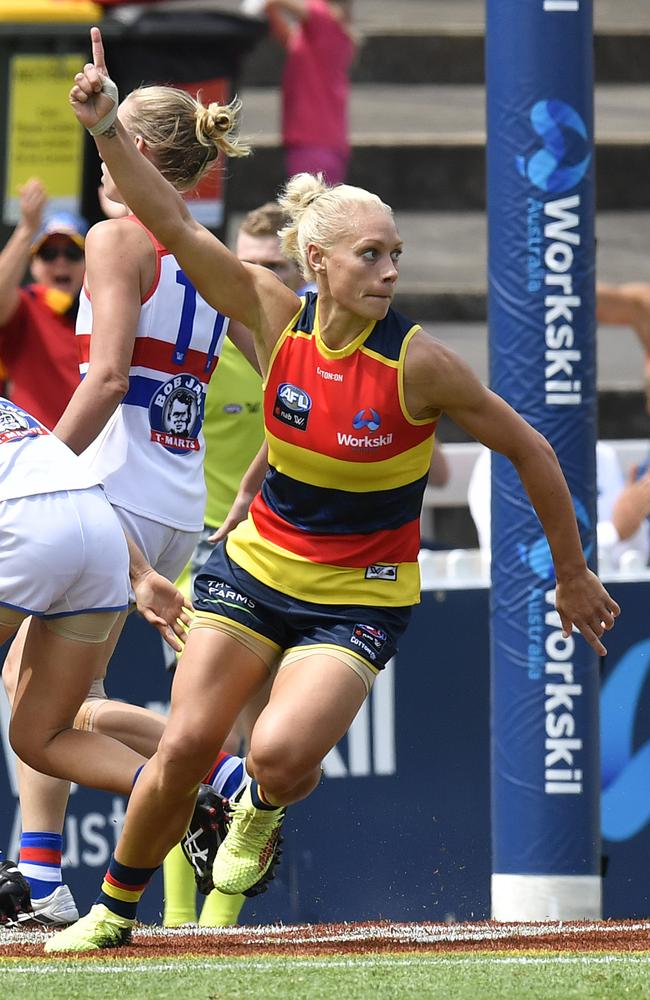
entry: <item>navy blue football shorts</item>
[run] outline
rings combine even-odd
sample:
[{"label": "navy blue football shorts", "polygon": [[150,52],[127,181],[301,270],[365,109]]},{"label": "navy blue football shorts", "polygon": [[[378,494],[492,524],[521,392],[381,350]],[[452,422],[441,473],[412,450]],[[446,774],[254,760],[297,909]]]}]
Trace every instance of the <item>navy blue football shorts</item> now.
[{"label": "navy blue football shorts", "polygon": [[381,671],[397,649],[397,643],[409,623],[411,607],[383,607],[363,605],[332,605],[302,601],[262,583],[229,558],[223,542],[219,542],[196,578],[193,602],[199,620],[203,617],[229,622],[234,628],[223,629],[236,636],[239,631],[259,639],[275,651],[275,659],[285,653],[299,653],[310,646],[315,651],[342,650],[345,654],[361,661],[373,675]]}]

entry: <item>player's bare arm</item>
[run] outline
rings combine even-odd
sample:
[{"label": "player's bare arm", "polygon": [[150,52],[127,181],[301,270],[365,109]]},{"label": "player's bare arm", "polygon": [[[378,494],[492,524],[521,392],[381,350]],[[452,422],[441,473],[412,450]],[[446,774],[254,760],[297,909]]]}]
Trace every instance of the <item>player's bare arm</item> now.
[{"label": "player's bare arm", "polygon": [[512,461],[540,520],[552,552],[557,582],[556,604],[566,635],[574,625],[601,656],[606,652],[599,636],[612,627],[620,609],[593,573],[587,567],[582,550],[571,496],[556,456],[548,441],[525,421],[503,400],[484,386],[462,359],[448,348],[423,334],[418,334],[413,339],[407,353],[405,397],[409,411],[414,417],[432,416],[442,411],[474,438]]}]

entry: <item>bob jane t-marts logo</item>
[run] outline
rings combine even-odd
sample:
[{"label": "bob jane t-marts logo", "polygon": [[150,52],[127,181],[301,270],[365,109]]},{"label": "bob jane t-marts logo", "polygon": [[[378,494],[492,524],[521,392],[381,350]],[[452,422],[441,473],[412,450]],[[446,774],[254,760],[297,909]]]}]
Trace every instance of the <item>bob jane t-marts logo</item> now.
[{"label": "bob jane t-marts logo", "polygon": [[0,444],[25,438],[31,436],[45,435],[49,432],[40,426],[36,420],[15,406],[3,400],[0,406]]},{"label": "bob jane t-marts logo", "polygon": [[305,390],[290,383],[285,382],[279,385],[273,410],[273,415],[282,422],[302,431],[306,431],[312,404],[311,398]]},{"label": "bob jane t-marts logo", "polygon": [[151,428],[151,440],[163,446],[166,450],[176,454],[195,452],[201,448],[198,437],[202,425],[203,399],[203,385],[195,376],[188,374],[181,374],[173,377],[161,386],[152,399],[149,409],[149,416]]}]

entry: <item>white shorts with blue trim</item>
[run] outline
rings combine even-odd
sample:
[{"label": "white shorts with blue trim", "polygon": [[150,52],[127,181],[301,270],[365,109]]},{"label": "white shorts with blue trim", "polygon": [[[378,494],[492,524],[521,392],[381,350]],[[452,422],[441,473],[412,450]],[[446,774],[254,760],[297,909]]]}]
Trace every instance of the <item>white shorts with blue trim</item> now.
[{"label": "white shorts with blue trim", "polygon": [[38,616],[55,617],[93,611],[115,611],[127,608],[129,595],[128,552],[122,528],[101,488],[97,486],[86,489],[41,494],[4,501],[0,505],[0,605]]}]

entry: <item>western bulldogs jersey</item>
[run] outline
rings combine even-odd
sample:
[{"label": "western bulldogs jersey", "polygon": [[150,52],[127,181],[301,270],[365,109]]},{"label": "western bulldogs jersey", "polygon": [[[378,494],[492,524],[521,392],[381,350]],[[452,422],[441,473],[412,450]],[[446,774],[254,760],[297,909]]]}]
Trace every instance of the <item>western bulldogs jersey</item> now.
[{"label": "western bulldogs jersey", "polygon": [[99,484],[99,478],[87,468],[69,448],[26,411],[0,396],[0,500],[64,491],[84,489]]},{"label": "western bulldogs jersey", "polygon": [[[193,532],[202,529],[206,495],[203,472],[204,442],[202,430],[205,391],[217,364],[229,321],[205,302],[184,274],[174,257],[149,234],[156,252],[156,275],[142,304],[129,373],[129,390],[102,432],[81,457],[104,485],[108,499],[115,505],[174,528]],[[77,326],[82,378],[88,370],[92,324],[92,304],[86,287],[81,292]]]},{"label": "western bulldogs jersey", "polygon": [[352,342],[340,350],[330,350],[319,336],[316,294],[308,292],[298,315],[283,333],[274,349],[265,386],[265,424],[269,447],[269,474],[251,507],[249,518],[227,537],[227,552],[237,564],[266,584],[305,601],[325,603],[405,606],[419,601],[419,518],[434,439],[436,420],[414,420],[405,409],[403,385],[404,361],[409,340],[420,328],[391,309],[384,320],[373,322]]}]

